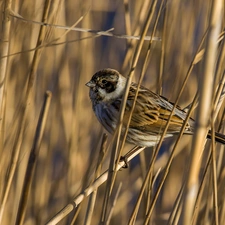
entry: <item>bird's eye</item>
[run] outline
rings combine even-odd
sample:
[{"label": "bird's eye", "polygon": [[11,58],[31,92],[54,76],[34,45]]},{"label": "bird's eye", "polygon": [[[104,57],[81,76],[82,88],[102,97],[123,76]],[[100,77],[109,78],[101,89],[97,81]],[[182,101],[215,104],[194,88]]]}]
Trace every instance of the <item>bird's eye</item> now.
[{"label": "bird's eye", "polygon": [[102,81],[103,88],[107,88],[111,86],[111,83],[108,81],[104,79]]},{"label": "bird's eye", "polygon": [[102,84],[107,84],[108,83],[107,80],[102,80]]},{"label": "bird's eye", "polygon": [[112,82],[109,81],[105,79],[104,78],[101,82],[100,87],[101,85],[101,88],[106,90],[106,92],[111,92],[112,90],[113,85]]}]

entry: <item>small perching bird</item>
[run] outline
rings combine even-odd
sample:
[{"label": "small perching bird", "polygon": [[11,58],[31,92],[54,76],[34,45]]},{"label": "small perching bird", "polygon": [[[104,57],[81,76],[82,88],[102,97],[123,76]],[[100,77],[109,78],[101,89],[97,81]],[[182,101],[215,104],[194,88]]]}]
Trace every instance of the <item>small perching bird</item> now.
[{"label": "small perching bird", "polygon": [[[173,108],[175,106],[165,98],[157,94],[142,86],[140,86],[136,102],[129,126],[126,141],[132,144],[145,147],[155,146],[158,142]],[[90,81],[86,84],[90,89],[89,95],[92,102],[93,110],[99,121],[108,132],[112,134],[115,130],[118,122],[120,106],[122,102],[122,98],[125,91],[126,81],[127,79],[116,70],[107,68],[99,71],[95,73]],[[185,119],[186,119],[187,113],[177,106],[174,111],[165,137],[170,137],[180,132],[182,126]],[[124,128],[128,121],[129,116],[135,96],[137,85],[136,83],[132,83],[130,87],[124,114],[122,131],[124,132]],[[195,122],[191,117],[186,124],[185,131],[186,134],[193,134]],[[216,141],[225,144],[225,135],[216,132]],[[207,138],[211,138],[211,133],[209,133]]]}]

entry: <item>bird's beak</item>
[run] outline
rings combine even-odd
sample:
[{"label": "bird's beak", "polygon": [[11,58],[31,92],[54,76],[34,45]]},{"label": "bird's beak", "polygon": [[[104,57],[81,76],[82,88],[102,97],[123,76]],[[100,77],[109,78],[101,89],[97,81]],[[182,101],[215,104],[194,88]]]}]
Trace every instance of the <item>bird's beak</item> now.
[{"label": "bird's beak", "polygon": [[86,86],[92,88],[96,86],[96,84],[91,80],[85,84]]}]

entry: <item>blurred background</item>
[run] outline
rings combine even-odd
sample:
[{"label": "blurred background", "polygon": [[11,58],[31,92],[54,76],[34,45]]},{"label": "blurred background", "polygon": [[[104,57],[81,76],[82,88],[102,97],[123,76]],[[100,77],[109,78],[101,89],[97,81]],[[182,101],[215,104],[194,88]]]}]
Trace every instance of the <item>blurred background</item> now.
[{"label": "blurred background", "polygon": [[[35,22],[41,22],[46,1],[13,0],[10,15],[11,24],[7,70],[5,84],[5,109],[3,130],[2,134],[3,142],[0,151],[0,197],[4,196],[4,188],[19,134],[22,131],[22,140],[15,172],[12,182],[2,218],[1,224],[15,224],[29,153],[33,144],[36,128],[46,90],[51,90],[52,98],[30,193],[24,223],[28,225],[39,224],[44,224],[92,182],[96,165],[102,136],[104,132],[94,115],[89,97],[89,90],[85,85],[96,71],[105,68],[117,69],[126,77],[129,71],[135,49],[138,41],[122,38],[103,36],[88,32],[70,31],[65,34],[66,30],[58,26],[46,26],[41,46],[38,50],[39,58],[36,68],[32,67],[41,25]],[[160,93],[171,101],[175,100],[200,43],[207,29],[212,1],[204,0],[169,0],[167,1],[158,1],[153,16],[147,36],[151,36],[158,14],[160,13],[154,36],[162,40],[151,42],[151,51],[144,79],[143,85],[155,92]],[[113,28],[112,33],[122,36],[127,35],[140,36],[147,13],[153,1],[149,0],[129,0],[119,1],[101,0],[97,1],[79,0],[69,0],[65,1],[51,0],[46,23],[70,27],[83,17],[75,27],[100,31],[106,31]],[[141,163],[138,155],[131,163],[128,169],[119,171],[116,179],[115,190],[121,182],[122,186],[111,220],[109,224],[127,224],[143,181],[143,175],[150,160],[152,149],[146,149],[142,155],[146,164]],[[168,176],[158,199],[151,218],[151,224],[166,224],[182,184],[186,164],[191,142],[191,137],[183,137],[179,145]],[[202,61],[195,65],[179,102],[180,106],[184,107],[191,103],[198,88],[198,84],[201,80]],[[73,221],[74,211],[58,224],[83,224],[87,207],[87,198],[80,205],[78,216]],[[105,184],[98,189],[97,199],[91,224],[98,224],[100,220]],[[170,139],[163,143],[156,165],[156,170],[163,165],[161,156],[166,157],[169,153],[174,140]],[[135,82],[140,75],[149,45],[149,41],[145,41],[135,72]],[[135,224],[143,224],[146,210],[147,200],[143,198]],[[21,126],[24,102],[29,84],[32,89],[26,107],[25,124]],[[108,152],[103,164],[102,172],[108,168],[110,153]],[[33,83],[29,83],[30,70],[34,70],[34,78]],[[154,194],[158,184],[157,179],[151,193]],[[1,1],[1,12],[3,12],[6,2]],[[132,146],[126,145],[124,152],[129,150]],[[108,140],[108,146],[111,140],[110,134]],[[5,28],[1,22],[1,29]]]}]

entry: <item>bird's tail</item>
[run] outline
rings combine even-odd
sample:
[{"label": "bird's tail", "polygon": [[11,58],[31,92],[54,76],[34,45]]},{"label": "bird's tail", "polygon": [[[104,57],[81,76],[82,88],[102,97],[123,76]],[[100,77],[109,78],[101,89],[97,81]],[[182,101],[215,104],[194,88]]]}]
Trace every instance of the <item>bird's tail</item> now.
[{"label": "bird's tail", "polygon": [[[217,132],[215,132],[215,138],[216,142],[220,143],[224,145],[225,145],[225,135]],[[208,139],[211,139],[212,137],[211,131],[210,130],[207,136]]]}]

